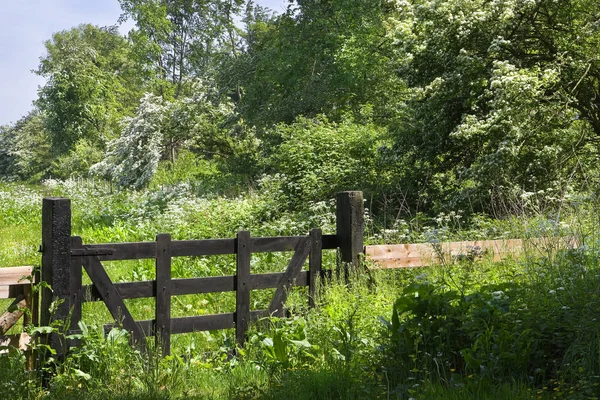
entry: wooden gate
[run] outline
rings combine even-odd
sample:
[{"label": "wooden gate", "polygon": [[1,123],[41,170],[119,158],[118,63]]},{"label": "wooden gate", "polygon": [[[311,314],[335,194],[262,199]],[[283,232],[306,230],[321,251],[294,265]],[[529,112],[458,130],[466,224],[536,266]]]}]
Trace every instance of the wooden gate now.
[{"label": "wooden gate", "polygon": [[[234,239],[172,240],[169,234],[159,234],[154,242],[97,244],[83,244],[81,237],[71,236],[71,215],[70,200],[63,198],[44,198],[42,213],[42,280],[50,284],[51,288],[42,288],[40,324],[48,325],[52,318],[70,322],[70,331],[74,332],[81,318],[82,302],[103,300],[115,321],[131,332],[133,341],[144,344],[146,336],[155,336],[165,355],[170,353],[170,334],[235,328],[237,341],[242,346],[251,320],[270,315],[283,315],[288,292],[292,286],[308,286],[308,304],[313,307],[316,277],[322,272],[322,250],[340,248],[341,260],[348,263],[358,260],[362,251],[362,229],[363,201],[361,192],[343,192],[338,195],[337,230],[336,235],[323,235],[320,229],[313,229],[308,236],[270,237],[252,237],[248,231],[240,231]],[[235,312],[175,318],[171,317],[171,296],[236,291]],[[175,279],[171,278],[171,262],[173,257],[228,255],[236,255],[236,275]],[[101,262],[133,259],[155,259],[156,276],[153,281],[113,283]],[[251,274],[250,265],[252,253],[294,251],[284,273]],[[155,314],[153,319],[135,321],[123,300],[155,297]],[[274,287],[275,291],[267,310],[250,310],[250,291]],[[57,335],[51,335],[49,344],[61,354],[65,351],[64,344]],[[92,281],[92,285],[82,286],[83,268]],[[50,304],[57,299],[54,315],[49,315]],[[308,269],[303,271],[303,266],[308,258]]]},{"label": "wooden gate", "polygon": [[[130,332],[136,342],[143,343],[146,336],[156,336],[157,342],[162,346],[164,355],[169,353],[171,334],[231,328],[235,327],[237,342],[243,344],[250,320],[269,315],[284,315],[283,305],[292,286],[308,286],[309,304],[313,305],[316,278],[321,270],[322,235],[320,229],[313,229],[309,236],[287,237],[268,237],[252,238],[248,231],[238,232],[236,239],[172,241],[169,234],[159,234],[154,242],[83,245],[80,237],[71,237],[71,325],[76,328],[81,316],[82,301],[103,301],[114,319]],[[171,296],[220,292],[236,291],[236,312],[191,317],[171,318]],[[171,257],[220,255],[236,254],[236,275],[178,279],[171,279]],[[156,259],[156,279],[151,281],[120,283],[113,283],[101,262],[130,259]],[[294,251],[285,273],[250,274],[251,253],[277,252]],[[135,321],[123,300],[145,297],[155,297],[155,319]],[[250,310],[250,290],[276,288],[275,292],[268,308],[263,310]],[[82,286],[82,266],[91,279],[92,285]],[[301,271],[308,257],[309,265],[308,271]]]}]

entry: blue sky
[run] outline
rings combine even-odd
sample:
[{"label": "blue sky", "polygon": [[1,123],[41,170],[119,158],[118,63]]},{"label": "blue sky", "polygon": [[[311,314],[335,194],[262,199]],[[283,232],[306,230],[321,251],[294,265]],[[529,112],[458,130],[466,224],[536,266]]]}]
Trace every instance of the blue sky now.
[{"label": "blue sky", "polygon": [[[45,52],[43,43],[55,32],[71,28],[82,23],[90,23],[101,26],[115,24],[121,12],[118,0],[0,0],[0,125],[16,121],[32,108],[32,102],[37,96],[37,88],[45,82],[30,71],[37,68],[40,58]],[[285,10],[288,0],[255,0],[258,4],[268,7],[279,13]],[[131,24],[122,27],[122,32],[126,32],[131,28]]]}]

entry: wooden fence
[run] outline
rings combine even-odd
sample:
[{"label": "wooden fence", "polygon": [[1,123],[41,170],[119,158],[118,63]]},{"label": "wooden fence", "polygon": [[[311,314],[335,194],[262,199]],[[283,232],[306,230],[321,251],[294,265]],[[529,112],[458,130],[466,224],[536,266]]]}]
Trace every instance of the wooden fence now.
[{"label": "wooden fence", "polygon": [[[315,280],[322,272],[322,250],[339,248],[342,262],[359,263],[363,249],[363,192],[342,192],[337,195],[337,234],[323,235],[320,229],[313,229],[308,236],[276,237],[252,237],[248,231],[241,231],[233,239],[171,240],[170,234],[159,234],[154,242],[96,244],[83,244],[81,237],[71,236],[71,213],[70,200],[63,198],[44,198],[42,213],[42,280],[48,282],[53,289],[42,288],[40,323],[45,326],[53,319],[70,320],[70,333],[74,333],[82,316],[82,303],[88,301],[103,301],[114,319],[130,332],[134,341],[142,344],[147,336],[153,336],[165,355],[170,353],[170,335],[180,333],[235,328],[237,341],[243,345],[249,322],[254,319],[269,315],[282,315],[287,293],[292,286],[308,286],[308,304],[314,306]],[[236,292],[235,312],[176,318],[171,317],[171,296],[216,292]],[[173,257],[227,255],[236,255],[236,275],[175,279],[171,278],[171,262]],[[132,260],[155,259],[156,278],[150,281],[119,283],[112,282],[103,265],[102,261]],[[294,251],[284,273],[251,274],[251,256],[255,253]],[[155,314],[153,319],[135,321],[123,300],[135,298],[155,298]],[[268,308],[263,310],[250,310],[250,291],[274,287],[275,292]],[[60,353],[66,350],[58,335],[51,335],[49,344]],[[86,286],[81,283],[84,269],[93,283]],[[50,304],[56,300],[58,305],[54,315],[49,315]],[[308,258],[308,271],[301,270]]]},{"label": "wooden fence", "polygon": [[468,259],[472,260],[487,257],[495,261],[499,261],[509,258],[515,258],[520,256],[525,252],[530,255],[546,256],[559,250],[578,247],[578,243],[575,237],[557,237],[549,238],[512,239],[430,243],[382,245],[365,246],[365,256],[379,268],[389,269],[430,266],[436,264],[447,264],[459,260]]},{"label": "wooden fence", "polygon": [[[42,287],[39,322],[45,327],[53,319],[69,322],[69,333],[75,333],[82,316],[82,302],[103,301],[116,323],[104,326],[108,329],[118,323],[131,332],[134,341],[145,343],[145,337],[154,336],[165,355],[170,353],[170,335],[189,332],[235,328],[237,342],[243,345],[249,322],[254,319],[269,315],[281,315],[286,312],[283,307],[291,286],[308,286],[308,305],[314,306],[315,278],[322,274],[322,250],[339,249],[340,262],[358,264],[365,256],[381,268],[419,267],[448,261],[444,258],[478,257],[490,253],[495,260],[517,255],[527,246],[542,247],[546,239],[464,242],[429,244],[410,244],[363,247],[364,213],[362,192],[342,192],[337,195],[335,234],[322,234],[321,229],[314,229],[306,236],[274,237],[252,237],[248,231],[239,231],[234,239],[172,240],[170,234],[158,234],[154,242],[93,244],[84,244],[80,237],[71,235],[71,200],[63,198],[44,198],[42,212],[42,262],[41,279],[49,284],[52,289]],[[236,292],[235,312],[174,318],[170,314],[172,296],[212,293],[218,292]],[[171,262],[174,257],[228,255],[236,256],[236,275],[173,279],[171,275]],[[31,284],[20,279],[32,274],[30,266],[17,269],[4,268],[0,270],[0,298],[13,297],[17,305],[24,300],[31,306],[33,319],[24,322],[37,324],[37,297],[31,298]],[[155,259],[155,280],[137,282],[113,283],[103,265],[103,261],[133,260],[138,259]],[[251,274],[251,258],[253,253],[294,251],[284,273]],[[155,305],[154,318],[135,321],[123,300],[154,297]],[[276,289],[267,309],[253,311],[250,306],[250,291],[270,288]],[[51,346],[60,354],[65,354],[64,341],[54,333],[48,339]],[[562,238],[558,245],[564,247],[576,246],[575,240]],[[82,285],[84,269],[92,281],[92,285]],[[58,305],[50,316],[50,305],[54,302]],[[308,258],[308,269],[302,269]]]},{"label": "wooden fence", "polygon": [[33,324],[37,326],[38,320],[38,297],[33,290],[33,285],[37,280],[37,276],[32,267],[28,266],[20,267],[4,268],[0,269],[0,299],[14,299],[5,312],[0,315],[0,353],[4,353],[10,348],[16,348],[27,351],[27,364],[30,369],[33,368],[34,357],[28,346],[31,339],[27,333],[8,335],[4,335],[23,317],[23,325]]}]

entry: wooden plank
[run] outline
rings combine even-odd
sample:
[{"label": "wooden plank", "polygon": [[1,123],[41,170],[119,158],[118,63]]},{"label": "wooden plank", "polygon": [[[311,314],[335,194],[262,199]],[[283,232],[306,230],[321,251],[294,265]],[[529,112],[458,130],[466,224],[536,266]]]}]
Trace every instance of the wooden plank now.
[{"label": "wooden plank", "polygon": [[176,279],[172,280],[172,295],[200,294],[205,293],[228,292],[236,290],[235,281],[235,276],[220,276],[216,277],[193,278],[181,279]]},{"label": "wooden plank", "polygon": [[0,299],[7,298],[14,298],[24,293],[24,287],[30,285],[33,280],[32,273],[33,275],[33,266],[21,266],[19,267],[12,267],[0,268]]},{"label": "wooden plank", "polygon": [[27,307],[27,301],[23,295],[19,295],[11,304],[8,308],[9,309],[0,316],[0,335],[4,335],[21,317]]},{"label": "wooden plank", "polygon": [[[181,295],[211,293],[235,291],[235,276],[221,276],[217,277],[189,278],[171,279],[171,296]],[[114,286],[123,299],[147,298],[156,296],[156,288],[155,281],[142,281],[138,282],[113,283]],[[84,293],[89,293],[89,296],[84,296],[84,301],[97,301],[101,300],[100,293],[94,285],[84,286]]]},{"label": "wooden plank", "polygon": [[[82,272],[84,260],[83,257],[77,256],[71,256],[70,269],[70,298],[72,310],[71,313],[70,330],[79,329],[78,324],[81,319],[82,313]],[[81,237],[73,236],[71,239],[71,250],[81,250],[83,246]]]},{"label": "wooden plank", "polygon": [[[216,276],[218,277],[189,278],[171,279],[171,296],[183,295],[213,293],[230,292],[236,290],[235,276]],[[123,299],[148,298],[156,296],[155,281],[143,281],[139,282],[113,283],[114,286]],[[253,290],[273,288],[277,287],[284,273],[266,273],[264,274],[256,274],[250,275],[249,279],[250,289]],[[83,301],[101,301],[102,299],[98,290],[94,285],[88,285],[83,287],[83,293],[89,293],[83,296]],[[308,272],[302,270],[294,282],[294,286],[308,286]]]},{"label": "wooden plank", "polygon": [[334,234],[327,234],[322,236],[322,249],[325,250],[337,249],[339,247],[339,243],[338,236]]},{"label": "wooden plank", "polygon": [[[226,329],[230,329],[235,327],[235,313],[223,313],[219,314],[211,314],[198,316],[171,318],[171,334],[178,334],[203,331],[210,331]],[[140,327],[146,336],[153,336],[154,332],[152,328],[155,324],[155,320],[142,320],[136,322]],[[269,311],[265,309],[263,310],[254,310],[249,313],[249,320],[252,321],[269,316]],[[105,324],[103,327],[105,332],[108,332],[117,325],[115,324]]]},{"label": "wooden plank", "polygon": [[235,326],[235,313],[223,313],[221,314],[217,314],[189,317],[173,318],[172,321],[173,326],[172,329],[172,333],[176,334],[203,331],[212,331],[216,330],[229,329]]},{"label": "wooden plank", "polygon": [[[156,288],[155,281],[142,281],[136,282],[113,283],[113,285],[123,300],[124,299],[148,298],[156,296]],[[87,302],[101,301],[102,298],[98,289],[94,284],[83,286],[83,296],[82,301]]]},{"label": "wooden plank", "polygon": [[235,239],[207,239],[205,240],[191,240],[173,241],[171,245],[172,257],[185,256],[199,256],[218,255],[235,254]]},{"label": "wooden plank", "polygon": [[99,261],[131,260],[140,259],[154,259],[156,255],[156,242],[130,242],[126,243],[91,244],[84,245],[84,248],[91,252],[97,251],[105,253],[107,249],[114,250],[113,254],[105,254],[97,256]]},{"label": "wooden plank", "polygon": [[84,247],[80,248],[74,249],[72,247],[71,252],[71,256],[95,256],[110,255],[114,254],[114,250],[110,248],[96,248],[88,249]]},{"label": "wooden plank", "polygon": [[309,254],[311,247],[311,241],[309,236],[302,239],[304,240],[298,242],[291,260],[279,283],[269,307],[269,314],[282,315],[284,302],[287,298],[287,293],[292,286]]},{"label": "wooden plank", "polygon": [[168,234],[159,234],[156,239],[156,246],[157,250],[156,259],[156,290],[155,319],[156,345],[161,347],[163,357],[170,354],[171,315],[171,236]]},{"label": "wooden plank", "polygon": [[124,329],[132,332],[134,340],[144,346],[144,336],[142,330],[136,323],[113,284],[97,257],[84,257],[84,267],[87,273],[98,290],[101,297],[115,320],[122,323]]},{"label": "wooden plank", "polygon": [[18,267],[6,267],[0,268],[0,286],[16,285],[23,284],[29,284],[30,282],[29,278],[31,278],[33,271],[33,266],[20,266]]},{"label": "wooden plank", "polygon": [[365,252],[367,259],[376,263],[377,267],[385,268],[420,267],[430,265],[436,262],[436,258],[433,251],[433,247],[428,244],[398,244],[396,245],[382,245],[366,246]]},{"label": "wooden plank", "polygon": [[250,275],[251,243],[250,232],[246,231],[242,231],[237,234],[236,245],[236,250],[237,254],[236,261],[236,312],[235,319],[236,339],[239,345],[243,346],[248,328],[250,309],[250,288],[249,279]]},{"label": "wooden plank", "polygon": [[[381,268],[397,268],[429,266],[441,262],[440,255],[445,258],[446,262],[462,258],[488,254],[495,261],[500,261],[508,257],[517,257],[527,249],[544,253],[539,249],[550,239],[540,238],[526,240],[518,239],[451,242],[439,243],[434,245],[429,243],[413,244],[380,245],[366,246],[365,251],[366,256]],[[557,245],[563,246],[563,248],[572,247],[577,244],[570,238],[560,238]]]},{"label": "wooden plank", "polygon": [[[250,286],[252,290],[256,290],[272,288],[277,288],[284,277],[285,273],[268,273],[264,274],[256,274],[250,275]],[[308,286],[308,271],[301,271],[293,282],[293,286],[296,286],[300,287],[304,286]]]},{"label": "wooden plank", "polygon": [[299,241],[303,240],[304,236],[289,236],[285,237],[260,237],[252,238],[252,253],[272,252],[276,252],[293,251]]},{"label": "wooden plank", "polygon": [[[151,259],[155,257],[156,251],[156,242],[130,242],[128,243],[86,244],[85,249],[90,252],[105,252],[109,249],[114,250],[114,254],[105,254],[97,256],[100,261],[109,261],[139,259]],[[172,257],[187,256],[201,256],[235,254],[236,250],[235,243],[235,239],[208,239],[204,240],[190,240],[172,241]],[[297,242],[303,237],[265,237],[263,238],[252,238],[252,246],[257,245],[257,248],[252,252],[292,251]],[[323,249],[334,249],[338,247],[338,239],[336,235],[323,235]]]},{"label": "wooden plank", "polygon": [[309,307],[315,307],[316,286],[317,278],[321,272],[322,266],[322,233],[320,229],[313,229],[310,233],[310,240],[309,269],[309,275],[308,273],[309,280],[308,284],[309,288],[308,292],[309,300],[308,298]]}]

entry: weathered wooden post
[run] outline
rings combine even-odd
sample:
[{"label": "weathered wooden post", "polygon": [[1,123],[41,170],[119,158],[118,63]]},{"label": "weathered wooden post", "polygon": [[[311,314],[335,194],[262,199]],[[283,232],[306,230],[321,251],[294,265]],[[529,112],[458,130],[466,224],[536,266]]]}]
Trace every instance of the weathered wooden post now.
[{"label": "weathered wooden post", "polygon": [[251,246],[250,231],[241,231],[237,233],[236,244],[236,276],[235,280],[236,294],[236,306],[235,321],[236,339],[239,345],[243,346],[246,336],[249,324],[250,314],[250,274]]},{"label": "weathered wooden post", "polygon": [[[49,326],[53,320],[65,321],[61,328],[67,327],[71,304],[70,296],[71,244],[71,214],[70,199],[51,197],[43,199],[42,212],[42,280],[51,286],[51,290],[45,287],[42,289],[40,322],[41,326]],[[57,334],[50,334],[48,344],[57,351],[57,357],[64,355],[64,343]],[[53,302],[57,305],[51,316],[50,309]]]},{"label": "weathered wooden post", "polygon": [[309,307],[315,307],[316,283],[318,277],[322,270],[322,233],[321,229],[312,229],[310,232],[311,247],[309,257],[309,274],[308,285]]},{"label": "weathered wooden post", "polygon": [[171,236],[168,234],[159,234],[156,238],[157,245],[156,264],[156,285],[155,332],[156,344],[162,346],[162,356],[170,355],[171,316]]},{"label": "weathered wooden post", "polygon": [[[364,247],[363,237],[364,225],[364,210],[363,193],[360,191],[345,191],[337,194],[336,201],[336,234],[342,262],[349,266],[359,267]],[[345,277],[348,278],[348,269],[346,266],[345,271]]]}]

